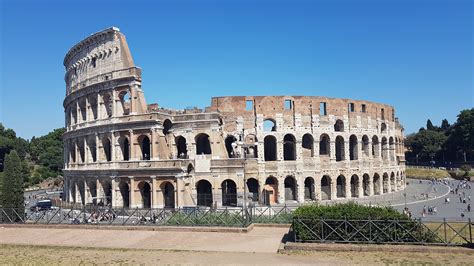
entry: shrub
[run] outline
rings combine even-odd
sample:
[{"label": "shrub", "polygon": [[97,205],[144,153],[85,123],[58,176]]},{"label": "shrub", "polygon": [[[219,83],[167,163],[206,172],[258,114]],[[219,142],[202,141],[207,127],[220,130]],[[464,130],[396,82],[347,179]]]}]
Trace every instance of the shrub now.
[{"label": "shrub", "polygon": [[432,242],[436,242],[436,235],[428,230],[420,223],[411,219],[407,216],[390,207],[373,207],[365,206],[350,202],[351,203],[337,204],[328,206],[320,205],[308,205],[300,207],[294,212],[295,219],[293,225],[294,232],[297,239],[303,241],[326,241],[343,242],[348,240],[354,242],[374,242],[378,243],[389,242],[416,242],[421,241]]}]

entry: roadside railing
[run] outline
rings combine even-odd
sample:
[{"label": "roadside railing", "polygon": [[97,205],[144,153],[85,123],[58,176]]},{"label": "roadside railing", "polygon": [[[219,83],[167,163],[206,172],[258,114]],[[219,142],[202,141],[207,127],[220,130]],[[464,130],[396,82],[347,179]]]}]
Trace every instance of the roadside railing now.
[{"label": "roadside railing", "polygon": [[474,225],[470,218],[464,222],[449,222],[445,220],[442,222],[423,222],[420,220],[350,220],[343,219],[339,220],[329,219],[306,219],[294,217],[292,225],[293,233],[295,242],[341,243],[365,243],[394,244],[413,244],[434,245],[457,246],[464,246],[473,247],[473,234],[472,230]]}]

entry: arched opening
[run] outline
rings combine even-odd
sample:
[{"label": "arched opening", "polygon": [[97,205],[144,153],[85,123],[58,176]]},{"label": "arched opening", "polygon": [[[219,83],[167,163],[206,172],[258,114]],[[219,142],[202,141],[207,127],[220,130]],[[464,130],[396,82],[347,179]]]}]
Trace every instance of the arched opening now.
[{"label": "arched opening", "polygon": [[356,136],[355,135],[351,135],[349,141],[349,150],[350,160],[358,160],[358,141]]},{"label": "arched opening", "polygon": [[163,123],[163,129],[162,131],[164,135],[165,135],[169,134],[171,129],[173,125],[171,121],[169,119],[165,119]]},{"label": "arched opening", "polygon": [[283,142],[284,156],[284,160],[296,160],[296,143],[295,138],[294,136],[290,134],[286,134],[284,137]]},{"label": "arched opening", "polygon": [[190,162],[187,167],[187,171],[185,171],[189,174],[192,174],[194,171],[194,167]]},{"label": "arched opening", "polygon": [[81,200],[81,204],[84,205],[85,205],[86,201],[85,200],[85,187],[84,182],[81,181],[80,183],[78,180],[77,184],[79,192],[79,193]]},{"label": "arched opening", "polygon": [[387,129],[387,127],[385,123],[382,123],[381,126],[381,133],[386,133]]},{"label": "arched opening", "polygon": [[325,155],[329,156],[330,154],[330,139],[328,135],[326,134],[322,134],[320,137],[319,154],[321,155]]},{"label": "arched opening", "polygon": [[305,200],[315,200],[315,183],[313,178],[312,177],[308,177],[305,179],[304,186],[305,184],[304,196]]},{"label": "arched opening", "polygon": [[86,104],[85,99],[84,101],[80,101],[79,104],[80,111],[81,115],[82,122],[88,121],[87,120]]},{"label": "arched opening", "polygon": [[389,192],[389,178],[387,173],[384,173],[383,176],[383,192],[384,194]]},{"label": "arched opening", "polygon": [[374,174],[373,180],[374,194],[377,195],[381,195],[381,180],[379,175],[378,174]]},{"label": "arched opening", "polygon": [[313,149],[314,144],[314,140],[311,134],[304,134],[302,140],[302,145],[303,151],[302,149],[302,154],[304,158],[310,158],[314,156],[314,147]]},{"label": "arched opening", "polygon": [[181,159],[186,159],[188,158],[187,151],[187,145],[186,140],[183,136],[180,136],[176,137],[175,141],[177,149],[178,158]]},{"label": "arched opening", "polygon": [[93,118],[95,121],[98,117],[97,106],[97,97],[91,96],[93,97],[89,97],[89,104],[92,112]]},{"label": "arched opening", "polygon": [[356,175],[352,175],[350,183],[351,185],[351,196],[354,197],[359,197],[359,189],[358,191],[359,183],[359,177]]},{"label": "arched opening", "polygon": [[235,147],[236,149],[236,143],[237,139],[234,136],[230,135],[226,137],[225,142],[225,146],[227,151],[228,157],[229,158],[236,158]]},{"label": "arched opening", "polygon": [[293,176],[287,176],[284,181],[285,195],[285,199],[286,201],[290,200],[291,201],[295,201],[296,199],[296,182]]},{"label": "arched opening", "polygon": [[85,151],[84,142],[82,141],[78,141],[77,143],[77,147],[78,147],[80,163],[85,163]]},{"label": "arched opening", "polygon": [[200,133],[202,134],[198,134],[195,138],[196,146],[196,153],[197,155],[206,154],[211,154],[211,147],[209,137],[210,136],[204,133]]},{"label": "arched opening", "polygon": [[390,188],[391,192],[397,191],[396,190],[395,175],[392,171],[390,178]]},{"label": "arched opening", "polygon": [[372,138],[372,155],[375,159],[376,158],[380,157],[380,146],[379,142],[378,137],[374,135]]},{"label": "arched opening", "polygon": [[120,142],[120,146],[122,154],[122,157],[123,161],[129,161],[130,159],[130,145],[129,141],[127,137],[123,137]]},{"label": "arched opening", "polygon": [[130,206],[130,189],[128,184],[124,182],[121,182],[119,186],[120,192],[122,199],[124,209],[125,208],[129,208]]},{"label": "arched opening", "polygon": [[127,89],[124,91],[120,92],[119,97],[120,103],[122,104],[118,105],[121,107],[122,115],[128,115],[130,114],[131,102],[130,94]]},{"label": "arched opening", "polygon": [[321,178],[321,199],[323,200],[327,200],[331,199],[331,178],[328,176],[326,175]]},{"label": "arched opening", "polygon": [[382,158],[383,160],[387,160],[388,154],[388,146],[386,137],[383,137],[382,140]]},{"label": "arched opening", "polygon": [[98,203],[97,198],[97,182],[94,180],[89,180],[87,183],[88,190],[91,198],[92,200],[92,204],[95,205]]},{"label": "arched opening", "polygon": [[221,186],[222,192],[222,205],[225,206],[230,206],[234,207],[237,206],[237,192],[236,185],[234,181],[229,179],[227,179],[222,182]]},{"label": "arched opening", "polygon": [[362,149],[364,153],[364,154],[367,158],[369,155],[369,138],[365,134],[362,138]]},{"label": "arched opening", "polygon": [[175,193],[173,184],[172,184],[169,182],[165,182],[161,184],[161,188],[163,195],[164,208],[175,208]]},{"label": "arched opening", "polygon": [[276,155],[277,150],[276,143],[276,138],[273,136],[269,136],[271,135],[264,137],[264,155],[265,161],[275,161],[277,158],[277,153]]},{"label": "arched opening", "polygon": [[368,174],[364,174],[363,177],[363,192],[364,196],[369,196],[370,194],[370,178]]},{"label": "arched opening", "polygon": [[105,93],[103,96],[103,103],[105,111],[106,117],[108,118],[112,117],[112,107],[113,109],[112,102],[112,98],[110,93]]},{"label": "arched opening", "polygon": [[77,109],[74,107],[72,107],[71,116],[72,114],[72,124],[77,124]]},{"label": "arched opening", "polygon": [[248,179],[247,180],[247,186],[249,194],[248,197],[254,202],[258,202],[259,200],[259,185],[258,181],[254,178],[250,178]]},{"label": "arched opening", "polygon": [[75,143],[71,143],[69,146],[69,150],[70,160],[72,163],[76,163],[76,147]]},{"label": "arched opening", "polygon": [[151,146],[150,139],[145,135],[141,135],[138,139],[141,151],[141,159],[144,160],[150,160],[150,154]]},{"label": "arched opening", "polygon": [[276,178],[272,176],[271,176],[266,179],[265,185],[263,191],[263,196],[264,204],[268,206],[272,204],[277,203],[278,195],[278,182]]},{"label": "arched opening", "polygon": [[111,161],[111,143],[109,138],[104,138],[102,141],[103,149],[106,162],[107,161]]},{"label": "arched opening", "polygon": [[335,147],[336,151],[336,161],[340,161],[345,160],[345,155],[344,140],[342,136],[337,136],[336,139]]},{"label": "arched opening", "polygon": [[199,180],[196,186],[197,190],[197,205],[200,206],[206,206],[211,207],[213,202],[212,190],[212,186],[210,182],[206,180]]},{"label": "arched opening", "polygon": [[269,132],[276,131],[276,124],[274,120],[270,119],[265,119],[263,123],[263,128],[264,132]]},{"label": "arched opening", "polygon": [[244,151],[247,155],[247,158],[258,158],[258,152],[257,141],[257,137],[253,134],[250,134],[246,135],[244,140],[247,147]]},{"label": "arched opening", "polygon": [[96,162],[97,160],[97,149],[95,139],[88,138],[87,140],[87,144],[89,148],[89,154],[92,161],[92,162]]},{"label": "arched opening", "polygon": [[391,161],[394,161],[395,157],[395,153],[394,155],[395,150],[394,141],[393,137],[390,137],[389,140],[389,156]]},{"label": "arched opening", "polygon": [[143,181],[138,184],[139,191],[140,191],[142,207],[145,208],[151,208],[151,188],[149,183],[144,181]]},{"label": "arched opening", "polygon": [[336,183],[337,194],[336,194],[338,198],[344,198],[346,197],[345,188],[346,190],[345,177],[343,175],[339,175],[337,178]]},{"label": "arched opening", "polygon": [[343,132],[344,130],[344,124],[342,120],[338,119],[338,121],[337,119],[334,125],[334,130],[337,132]]},{"label": "arched opening", "polygon": [[110,206],[112,202],[112,187],[111,182],[104,182],[106,183],[102,183],[102,185],[104,193],[104,199],[101,199],[106,206]]}]

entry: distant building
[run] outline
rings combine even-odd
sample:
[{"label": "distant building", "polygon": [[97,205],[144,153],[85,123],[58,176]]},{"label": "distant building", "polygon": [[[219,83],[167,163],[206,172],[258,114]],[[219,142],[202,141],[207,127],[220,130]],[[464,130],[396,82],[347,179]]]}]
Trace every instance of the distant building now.
[{"label": "distant building", "polygon": [[209,108],[201,109],[172,110],[160,108],[157,104],[147,104],[141,84],[141,69],[135,66],[124,35],[116,28],[110,28],[89,36],[70,49],[64,59],[66,88],[66,97],[64,101],[66,130],[64,135],[65,177],[64,195],[68,201],[85,204],[101,202],[116,207],[136,208],[194,206],[242,206],[245,197],[256,204],[272,204],[297,203],[379,195],[403,189],[405,185],[405,166],[403,142],[403,128],[395,117],[394,108],[387,105],[357,100],[307,96],[253,96],[213,97]]}]

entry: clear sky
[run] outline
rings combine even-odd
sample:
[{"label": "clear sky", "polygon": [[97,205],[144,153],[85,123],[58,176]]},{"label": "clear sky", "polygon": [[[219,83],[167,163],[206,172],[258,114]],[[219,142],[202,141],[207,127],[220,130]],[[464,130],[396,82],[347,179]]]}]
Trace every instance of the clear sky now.
[{"label": "clear sky", "polygon": [[143,68],[143,87],[148,104],[155,102],[164,107],[182,109],[189,106],[208,107],[212,96],[241,95],[315,95],[369,100],[393,105],[408,134],[418,130],[430,117],[436,125],[445,117],[452,123],[461,109],[474,107],[473,68],[473,0],[409,0],[261,1],[76,1],[42,1],[0,0],[0,50],[0,121],[25,138],[42,135],[65,124],[62,103],[65,93],[63,58],[70,47],[91,34],[111,26],[118,26],[126,36],[136,64]]}]

